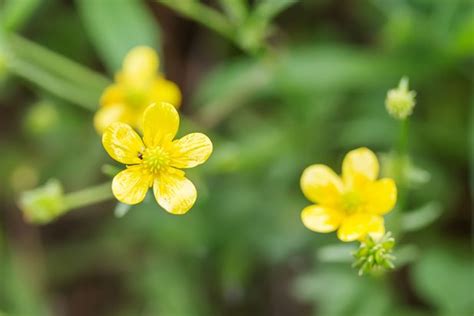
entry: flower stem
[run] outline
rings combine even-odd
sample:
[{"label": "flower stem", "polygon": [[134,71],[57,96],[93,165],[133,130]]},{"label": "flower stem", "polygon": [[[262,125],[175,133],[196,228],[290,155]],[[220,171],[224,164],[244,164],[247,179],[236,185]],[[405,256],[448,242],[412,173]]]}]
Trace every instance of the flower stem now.
[{"label": "flower stem", "polygon": [[407,154],[408,148],[408,139],[409,121],[408,119],[404,119],[400,121],[400,131],[398,149],[398,153],[399,157],[405,157]]},{"label": "flower stem", "polygon": [[103,91],[110,82],[109,79],[65,57],[20,36],[0,30],[0,49],[2,49],[6,58],[6,66],[9,71],[31,82],[49,92],[61,98],[91,111],[95,111],[97,108],[98,101]]},{"label": "flower stem", "polygon": [[399,190],[399,202],[398,206],[401,211],[405,208],[407,191],[406,188],[407,183],[406,174],[406,170],[408,163],[408,149],[409,119],[403,119],[400,123],[400,132],[398,145],[397,156],[397,175]]},{"label": "flower stem", "polygon": [[406,207],[407,189],[406,169],[408,164],[408,119],[404,119],[400,121],[398,142],[397,142],[394,153],[392,153],[395,163],[394,177],[397,183],[398,199],[396,211],[391,214],[389,227],[394,237],[398,240],[402,231],[402,214]]},{"label": "flower stem", "polygon": [[158,2],[179,13],[184,16],[196,21],[220,34],[225,37],[233,41],[234,41],[234,28],[228,19],[223,15],[217,11],[197,1],[189,0],[183,0],[179,1],[173,0],[158,0]]},{"label": "flower stem", "polygon": [[111,183],[110,181],[96,186],[91,187],[78,191],[66,194],[64,197],[64,202],[67,209],[74,209],[83,207],[88,206],[93,204],[111,199],[113,196],[111,189]]},{"label": "flower stem", "polygon": [[10,43],[15,53],[15,55],[24,60],[27,60],[50,72],[55,74],[90,90],[101,93],[106,86],[111,83],[109,79],[65,57],[27,39],[15,34],[10,34],[9,39]]}]

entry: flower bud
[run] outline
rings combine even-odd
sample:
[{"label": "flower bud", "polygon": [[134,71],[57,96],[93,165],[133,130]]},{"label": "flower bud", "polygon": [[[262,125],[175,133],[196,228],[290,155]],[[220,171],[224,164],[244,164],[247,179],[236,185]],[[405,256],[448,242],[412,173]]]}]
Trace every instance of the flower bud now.
[{"label": "flower bud", "polygon": [[397,119],[401,120],[405,119],[412,114],[415,105],[415,101],[416,91],[408,91],[408,78],[404,77],[400,80],[399,86],[395,89],[388,90],[387,96],[385,102],[386,108],[390,115]]},{"label": "flower bud", "polygon": [[18,204],[24,215],[25,220],[31,223],[40,224],[45,224],[55,219],[68,210],[67,209],[64,199],[63,189],[60,182],[55,179],[50,179],[44,186],[28,191],[22,193]]},{"label": "flower bud", "polygon": [[40,136],[52,131],[58,123],[60,118],[57,110],[54,104],[48,101],[44,100],[35,103],[29,108],[24,120],[23,123],[25,130],[30,134],[34,136]]}]

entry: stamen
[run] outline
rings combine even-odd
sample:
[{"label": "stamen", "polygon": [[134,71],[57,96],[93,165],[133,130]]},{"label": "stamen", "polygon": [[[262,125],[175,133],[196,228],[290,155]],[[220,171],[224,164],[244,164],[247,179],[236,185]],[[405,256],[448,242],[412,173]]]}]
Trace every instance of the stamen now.
[{"label": "stamen", "polygon": [[142,156],[143,160],[143,164],[150,172],[154,174],[158,173],[161,169],[169,164],[169,156],[167,152],[163,148],[158,146],[159,147],[145,149],[145,150]]}]

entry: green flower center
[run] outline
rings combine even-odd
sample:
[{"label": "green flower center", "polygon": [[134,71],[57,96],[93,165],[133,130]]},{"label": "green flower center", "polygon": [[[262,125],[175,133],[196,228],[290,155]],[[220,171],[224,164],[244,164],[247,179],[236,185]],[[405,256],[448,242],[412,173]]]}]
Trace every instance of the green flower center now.
[{"label": "green flower center", "polygon": [[127,104],[133,107],[139,108],[143,107],[147,100],[147,96],[145,91],[143,90],[145,89],[133,88],[129,88],[126,93],[125,98]]},{"label": "green flower center", "polygon": [[347,214],[352,214],[357,212],[360,207],[362,203],[362,199],[358,193],[353,191],[345,192],[342,196],[342,207]]},{"label": "green flower center", "polygon": [[163,148],[158,146],[154,148],[147,148],[140,157],[143,161],[143,165],[152,173],[154,174],[158,173],[161,169],[169,164],[170,160],[169,155]]}]

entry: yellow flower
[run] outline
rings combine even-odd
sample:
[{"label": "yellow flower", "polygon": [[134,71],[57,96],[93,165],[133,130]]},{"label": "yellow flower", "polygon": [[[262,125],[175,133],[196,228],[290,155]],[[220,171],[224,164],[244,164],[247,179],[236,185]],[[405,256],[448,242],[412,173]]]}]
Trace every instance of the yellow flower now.
[{"label": "yellow flower", "polygon": [[205,162],[212,152],[212,143],[206,135],[199,133],[191,133],[177,140],[173,140],[178,130],[179,124],[179,116],[174,106],[163,102],[148,107],[145,111],[143,117],[143,139],[129,125],[119,122],[115,122],[108,126],[104,132],[102,139],[103,146],[110,156],[117,161],[127,165],[127,169],[120,172],[115,176],[112,182],[112,191],[114,195],[120,202],[131,205],[139,203],[144,199],[149,188],[153,187],[154,195],[159,205],[172,214],[185,214],[193,205],[198,194],[192,182],[185,177],[185,172],[179,169],[195,167]]},{"label": "yellow flower", "polygon": [[99,132],[103,132],[108,125],[114,122],[122,122],[141,129],[142,115],[147,106],[153,103],[166,102],[170,103],[176,107],[179,107],[181,102],[181,93],[176,84],[165,79],[162,75],[158,73],[159,63],[159,58],[155,51],[149,47],[139,46],[131,50],[124,59],[122,69],[116,74],[115,83],[106,88],[102,95],[100,102],[101,107],[95,115],[94,120],[95,127]]},{"label": "yellow flower", "polygon": [[379,172],[379,166],[377,158],[373,152],[366,148],[360,148],[350,152],[345,156],[342,167],[342,179],[327,166],[319,164],[312,165],[304,170],[300,182],[303,193],[310,201],[316,204],[304,208],[301,214],[302,221],[306,227],[315,232],[326,233],[338,230],[337,234],[339,239],[346,242],[357,240],[362,240],[369,234],[376,239],[385,233],[383,216],[390,211],[396,203],[397,193],[395,182],[391,179],[387,178],[376,180]]}]

